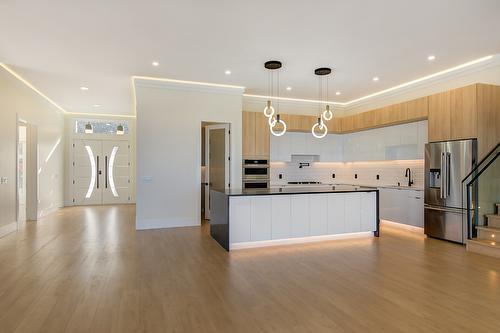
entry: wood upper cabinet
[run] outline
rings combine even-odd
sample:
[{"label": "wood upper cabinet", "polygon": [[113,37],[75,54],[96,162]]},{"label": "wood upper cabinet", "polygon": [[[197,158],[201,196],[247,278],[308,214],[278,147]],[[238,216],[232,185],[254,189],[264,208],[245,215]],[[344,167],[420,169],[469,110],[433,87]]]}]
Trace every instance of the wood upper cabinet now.
[{"label": "wood upper cabinet", "polygon": [[375,122],[377,126],[381,126],[391,124],[401,123],[407,121],[407,107],[406,103],[398,103],[400,104],[395,104],[384,107],[380,109],[375,110]]},{"label": "wood upper cabinet", "polygon": [[270,152],[270,134],[268,122],[268,118],[261,112],[257,112],[255,115],[255,157],[262,157],[269,158]]},{"label": "wood upper cabinet", "polygon": [[354,131],[355,127],[354,126],[354,116],[347,116],[341,118],[341,126],[342,132],[350,132]]},{"label": "wood upper cabinet", "polygon": [[329,131],[329,133],[341,133],[342,131],[341,122],[341,118],[333,118],[333,119],[327,122]]},{"label": "wood upper cabinet", "polygon": [[429,96],[428,134],[429,142],[461,139],[476,138],[478,133],[477,130],[477,116],[476,85],[472,85]]},{"label": "wood upper cabinet", "polygon": [[428,127],[428,141],[431,142],[449,140],[451,137],[451,126],[450,93],[449,91],[441,93],[429,96],[429,104]]},{"label": "wood upper cabinet", "polygon": [[450,91],[450,114],[451,118],[450,122],[451,134],[451,139],[460,139],[477,138],[477,113],[476,90],[476,85],[472,85],[466,87]]},{"label": "wood upper cabinet", "polygon": [[246,112],[244,111],[242,115],[242,153],[243,157],[256,158],[269,158],[269,149],[270,144],[269,137],[269,128],[266,117],[260,112]]},{"label": "wood upper cabinet", "polygon": [[310,131],[312,124],[316,121],[316,117],[312,116],[303,115],[281,114],[282,119],[284,120],[287,125],[287,131],[294,132],[305,132]]},{"label": "wood upper cabinet", "polygon": [[405,102],[406,106],[407,118],[409,120],[417,120],[426,119],[428,116],[428,107],[429,109],[428,100],[428,96],[424,97]]},{"label": "wood upper cabinet", "polygon": [[255,155],[255,112],[242,112],[242,153],[243,157],[250,157]]}]

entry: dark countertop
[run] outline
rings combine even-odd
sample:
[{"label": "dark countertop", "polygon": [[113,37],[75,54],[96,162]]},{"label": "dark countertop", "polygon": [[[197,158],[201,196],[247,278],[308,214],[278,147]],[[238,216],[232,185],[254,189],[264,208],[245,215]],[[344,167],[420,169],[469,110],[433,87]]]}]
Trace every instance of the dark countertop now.
[{"label": "dark countertop", "polygon": [[289,187],[281,188],[251,189],[239,189],[213,190],[223,193],[228,196],[247,196],[270,195],[304,194],[327,193],[338,193],[361,192],[376,192],[379,190],[375,187],[339,185],[326,186],[322,185],[320,186]]}]

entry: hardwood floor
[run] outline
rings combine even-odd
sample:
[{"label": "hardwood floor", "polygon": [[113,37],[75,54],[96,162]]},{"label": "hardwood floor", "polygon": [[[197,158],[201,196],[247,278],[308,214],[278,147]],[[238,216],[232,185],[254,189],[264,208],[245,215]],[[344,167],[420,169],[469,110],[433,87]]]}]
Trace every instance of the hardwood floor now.
[{"label": "hardwood floor", "polygon": [[208,236],[207,226],[145,231],[134,231],[135,206],[105,206],[65,208],[35,224],[28,224],[24,230],[0,239],[0,332],[383,332],[498,332],[500,328],[500,260],[466,252],[464,247],[385,227],[379,239],[362,239],[226,252]]}]

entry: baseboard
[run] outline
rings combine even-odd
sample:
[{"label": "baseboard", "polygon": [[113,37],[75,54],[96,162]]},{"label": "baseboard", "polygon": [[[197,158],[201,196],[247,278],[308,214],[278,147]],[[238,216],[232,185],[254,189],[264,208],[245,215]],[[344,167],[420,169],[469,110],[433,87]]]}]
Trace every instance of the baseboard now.
[{"label": "baseboard", "polygon": [[136,219],[136,230],[142,230],[161,229],[168,228],[187,227],[200,226],[202,221],[198,220],[194,221],[191,219]]},{"label": "baseboard", "polygon": [[349,233],[330,235],[313,236],[305,237],[292,238],[271,240],[247,242],[234,243],[230,244],[230,250],[246,249],[251,248],[286,245],[307,243],[318,242],[332,240],[350,239],[361,238],[365,238],[374,237],[373,232],[365,232]]},{"label": "baseboard", "polygon": [[386,225],[388,226],[397,228],[409,231],[423,234],[424,232],[424,228],[395,222],[390,221],[386,220],[380,220],[380,222],[382,226]]},{"label": "baseboard", "polygon": [[18,225],[17,227],[17,222],[13,222],[0,227],[0,238],[5,236],[13,232],[17,231]]}]

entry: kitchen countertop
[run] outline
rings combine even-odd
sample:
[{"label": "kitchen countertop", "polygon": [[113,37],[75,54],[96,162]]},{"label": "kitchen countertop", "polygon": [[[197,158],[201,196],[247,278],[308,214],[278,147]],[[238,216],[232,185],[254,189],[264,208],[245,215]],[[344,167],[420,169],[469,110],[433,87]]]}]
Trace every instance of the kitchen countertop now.
[{"label": "kitchen countertop", "polygon": [[375,187],[370,187],[354,185],[328,185],[322,184],[317,186],[312,185],[304,186],[277,187],[273,187],[264,189],[237,189],[217,190],[213,190],[223,193],[228,196],[247,196],[270,195],[302,194],[329,193],[338,193],[361,192],[375,192],[379,190]]},{"label": "kitchen countertop", "polygon": [[[423,191],[424,189],[420,187],[403,185],[402,186],[394,185],[377,185],[355,184],[335,184],[323,183],[321,184],[316,185],[319,186],[354,186],[358,187],[377,188],[391,189],[406,190]],[[273,188],[283,188],[299,186],[300,185],[293,185],[285,183],[275,183],[270,185]],[[310,186],[315,186],[313,185],[307,185]]]}]

